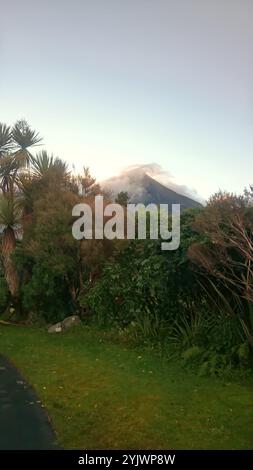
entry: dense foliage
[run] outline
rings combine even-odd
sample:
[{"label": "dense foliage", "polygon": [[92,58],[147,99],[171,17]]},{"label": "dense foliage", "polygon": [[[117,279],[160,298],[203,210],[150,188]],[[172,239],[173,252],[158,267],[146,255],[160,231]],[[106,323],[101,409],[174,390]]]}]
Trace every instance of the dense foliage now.
[{"label": "dense foliage", "polygon": [[101,277],[95,285],[84,295],[80,294],[80,302],[94,312],[93,321],[101,326],[113,328],[123,339],[154,347],[164,355],[182,358],[183,364],[192,365],[202,374],[217,374],[229,371],[234,367],[248,367],[250,360],[250,344],[238,316],[230,316],[223,305],[223,309],[217,307],[217,303],[210,302],[210,296],[214,286],[202,278],[202,274],[191,261],[188,255],[189,248],[199,236],[192,229],[192,223],[198,216],[197,211],[184,214],[181,221],[182,236],[180,248],[174,252],[161,252],[160,243],[152,241],[136,241],[128,242],[117,258],[105,264]]},{"label": "dense foliage", "polygon": [[[18,121],[12,128],[0,124],[0,233],[1,253],[0,276],[0,312],[11,319],[53,323],[77,312],[85,321],[93,322],[101,327],[110,329],[123,339],[154,348],[167,356],[181,358],[184,364],[193,366],[204,374],[219,374],[234,367],[249,368],[253,347],[253,217],[252,190],[246,191],[241,197],[225,193],[220,193],[211,198],[205,208],[185,211],[181,218],[181,244],[177,251],[162,251],[160,240],[74,240],[71,229],[73,222],[72,209],[75,204],[85,202],[93,206],[95,195],[102,191],[85,166],[82,175],[72,175],[66,163],[43,150],[33,157],[30,148],[42,141],[39,136],[25,121]],[[121,192],[116,199],[124,208],[128,200],[127,193]]]}]

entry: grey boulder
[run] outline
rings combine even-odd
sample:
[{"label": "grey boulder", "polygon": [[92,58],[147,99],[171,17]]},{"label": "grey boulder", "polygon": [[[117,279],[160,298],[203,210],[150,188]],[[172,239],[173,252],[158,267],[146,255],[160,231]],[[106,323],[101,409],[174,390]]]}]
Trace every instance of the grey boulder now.
[{"label": "grey boulder", "polygon": [[64,319],[61,323],[64,330],[68,329],[75,325],[77,325],[81,323],[80,317],[76,315],[72,315]]},{"label": "grey boulder", "polygon": [[50,326],[48,329],[48,332],[51,333],[57,333],[62,332],[62,322],[59,322],[55,324]]},{"label": "grey boulder", "polygon": [[72,326],[77,325],[81,323],[79,316],[75,315],[73,315],[66,318],[61,322],[55,323],[57,324],[51,325],[48,329],[48,333],[60,333],[71,328]]}]

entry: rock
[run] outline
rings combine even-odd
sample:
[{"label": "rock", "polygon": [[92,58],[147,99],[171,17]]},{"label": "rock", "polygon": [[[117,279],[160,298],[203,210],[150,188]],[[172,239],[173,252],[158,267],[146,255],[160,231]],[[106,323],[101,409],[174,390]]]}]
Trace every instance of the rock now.
[{"label": "rock", "polygon": [[81,323],[79,316],[75,315],[73,315],[66,318],[61,322],[62,324],[62,328],[65,330],[71,328],[72,326],[77,325]]},{"label": "rock", "polygon": [[75,315],[73,315],[66,318],[61,322],[55,323],[57,324],[52,325],[48,328],[48,332],[51,333],[59,333],[65,331],[63,330],[67,330],[73,326],[81,323],[79,316]]},{"label": "rock", "polygon": [[48,329],[48,333],[58,333],[63,331],[62,324],[62,322],[59,322],[55,324],[50,326]]}]

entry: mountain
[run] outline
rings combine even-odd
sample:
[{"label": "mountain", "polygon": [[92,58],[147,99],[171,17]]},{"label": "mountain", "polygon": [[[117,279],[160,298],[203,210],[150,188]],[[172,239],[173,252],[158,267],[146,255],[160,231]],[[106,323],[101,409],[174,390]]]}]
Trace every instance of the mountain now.
[{"label": "mountain", "polygon": [[118,176],[110,178],[101,183],[102,188],[110,190],[114,198],[120,191],[127,191],[130,198],[130,202],[135,203],[142,203],[146,205],[150,203],[159,204],[167,204],[170,206],[173,204],[181,204],[181,209],[194,208],[199,208],[203,206],[198,202],[185,195],[180,194],[166,186],[165,186],[144,172],[137,169],[135,169],[123,173]]}]

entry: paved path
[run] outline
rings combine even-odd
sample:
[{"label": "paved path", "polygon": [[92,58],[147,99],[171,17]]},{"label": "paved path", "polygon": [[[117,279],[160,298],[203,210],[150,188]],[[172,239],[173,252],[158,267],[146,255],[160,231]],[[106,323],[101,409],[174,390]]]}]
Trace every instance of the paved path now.
[{"label": "paved path", "polygon": [[34,391],[24,380],[15,367],[11,365],[7,359],[0,355],[0,450],[25,449],[56,449],[55,436],[51,427],[44,409],[42,408]]}]

